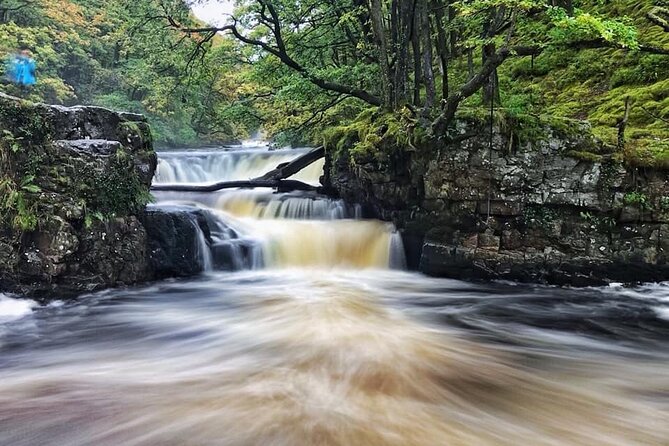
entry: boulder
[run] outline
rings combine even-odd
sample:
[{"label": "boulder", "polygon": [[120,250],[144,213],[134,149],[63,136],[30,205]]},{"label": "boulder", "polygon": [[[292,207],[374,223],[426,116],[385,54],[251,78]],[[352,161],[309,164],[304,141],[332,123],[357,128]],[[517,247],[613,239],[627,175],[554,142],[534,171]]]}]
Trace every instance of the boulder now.
[{"label": "boulder", "polygon": [[207,220],[202,210],[194,207],[173,205],[175,206],[149,206],[143,216],[143,221],[148,233],[148,251],[149,267],[154,279],[170,277],[187,277],[201,272],[210,266],[209,253],[211,242],[211,237]]},{"label": "boulder", "polygon": [[149,189],[156,166],[156,158],[148,125],[142,116],[116,112],[97,107],[62,107],[31,103],[0,94],[0,194],[3,198],[0,202],[0,288],[45,299],[58,298],[94,290],[139,282],[151,277],[147,253],[147,232],[138,218],[150,198]]}]

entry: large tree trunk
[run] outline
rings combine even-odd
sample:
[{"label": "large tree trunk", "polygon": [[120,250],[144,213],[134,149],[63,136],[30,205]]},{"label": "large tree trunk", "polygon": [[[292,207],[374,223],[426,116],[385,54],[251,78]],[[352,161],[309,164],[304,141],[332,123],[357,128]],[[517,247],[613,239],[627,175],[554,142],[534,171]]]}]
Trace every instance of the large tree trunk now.
[{"label": "large tree trunk", "polygon": [[382,79],[382,95],[383,106],[388,107],[393,104],[393,83],[391,75],[388,57],[388,50],[383,19],[383,6],[381,0],[370,0],[370,17],[376,45],[377,49]]},{"label": "large tree trunk", "polygon": [[[485,40],[492,39],[499,31],[503,25],[507,9],[502,6],[491,10],[489,16],[484,25],[483,33],[481,37]],[[500,103],[499,82],[497,67],[491,73],[486,85],[483,86],[483,96],[482,94],[483,103],[487,105]],[[496,51],[496,47],[494,43],[488,43],[483,45],[482,50],[482,64],[485,64],[487,60],[495,55]]]},{"label": "large tree trunk", "polygon": [[397,20],[398,26],[398,39],[396,47],[395,60],[395,73],[394,77],[395,93],[395,98],[394,107],[399,108],[408,102],[408,91],[407,87],[409,60],[409,46],[411,42],[411,34],[414,17],[415,0],[404,0],[399,3],[399,7]]},{"label": "large tree trunk", "polygon": [[[455,58],[458,55],[457,48],[458,33],[455,29],[451,29],[449,39],[450,48],[450,52],[451,58]],[[450,26],[455,20],[456,16],[456,12],[454,7],[450,6],[448,8],[448,20]]]},{"label": "large tree trunk", "polygon": [[467,58],[468,76],[468,80],[473,78],[474,76],[474,66],[473,53],[473,49],[474,48],[471,47],[467,48]]},{"label": "large tree trunk", "polygon": [[433,56],[430,21],[428,14],[428,0],[419,0],[419,18],[423,48],[423,76],[426,89],[426,97],[424,109],[424,115],[428,115],[434,105],[436,96],[435,85],[435,81],[433,67]]},{"label": "large tree trunk", "polygon": [[[500,97],[498,73],[496,67],[489,76],[488,80],[482,89],[483,97],[483,103],[487,105],[494,104],[500,104],[501,100]],[[482,62],[484,65],[488,58],[492,57],[496,53],[495,45],[492,43],[483,46],[482,53]]]},{"label": "large tree trunk", "polygon": [[412,44],[414,76],[413,97],[413,102],[414,106],[419,107],[421,103],[421,89],[422,73],[420,33],[421,33],[419,17],[416,14],[413,26],[412,39]]},{"label": "large tree trunk", "polygon": [[448,62],[449,57],[446,39],[446,33],[444,27],[444,6],[440,0],[432,0],[431,5],[434,12],[434,19],[435,27],[437,32],[436,45],[437,54],[439,58],[442,77],[442,84],[441,99],[444,100],[448,98],[449,92]]}]

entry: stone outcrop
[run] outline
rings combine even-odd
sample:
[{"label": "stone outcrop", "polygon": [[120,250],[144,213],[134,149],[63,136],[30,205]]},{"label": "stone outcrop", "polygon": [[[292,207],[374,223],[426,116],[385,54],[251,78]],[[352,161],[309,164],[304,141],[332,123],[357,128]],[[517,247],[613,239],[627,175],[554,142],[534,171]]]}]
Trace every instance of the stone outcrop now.
[{"label": "stone outcrop", "polygon": [[149,206],[144,214],[143,219],[148,235],[148,253],[149,267],[155,279],[171,277],[188,277],[207,269],[207,252],[211,243],[211,236],[207,219],[202,210],[191,206],[175,206]]},{"label": "stone outcrop", "polygon": [[143,116],[113,112],[99,107],[61,107],[30,103],[0,94],[0,195],[0,288],[45,298],[60,297],[110,286],[132,283],[146,279],[149,273],[146,259],[147,233],[138,218],[150,196],[148,190],[157,163],[148,126]]},{"label": "stone outcrop", "polygon": [[612,156],[593,155],[600,143],[592,137],[587,124],[573,121],[562,127],[544,127],[542,136],[523,143],[515,136],[496,129],[491,147],[487,129],[474,121],[460,121],[451,142],[432,142],[410,150],[391,151],[391,155],[368,154],[351,161],[350,154],[329,150],[327,167],[330,186],[346,199],[364,203],[371,216],[393,221],[403,231],[411,265],[431,275],[464,278],[506,279],[560,284],[593,285],[616,281],[628,282],[669,280],[669,179],[665,171],[625,167]]},{"label": "stone outcrop", "polygon": [[[96,107],[64,107],[33,104],[0,94],[0,290],[29,295],[46,300],[60,298],[113,286],[125,285],[168,276],[181,276],[198,273],[204,268],[191,248],[201,229],[193,224],[191,214],[149,211],[145,209],[150,197],[149,190],[156,166],[156,158],[147,121],[142,116],[116,112]],[[165,252],[162,240],[172,240],[172,251]],[[186,253],[175,252],[187,245]]]}]

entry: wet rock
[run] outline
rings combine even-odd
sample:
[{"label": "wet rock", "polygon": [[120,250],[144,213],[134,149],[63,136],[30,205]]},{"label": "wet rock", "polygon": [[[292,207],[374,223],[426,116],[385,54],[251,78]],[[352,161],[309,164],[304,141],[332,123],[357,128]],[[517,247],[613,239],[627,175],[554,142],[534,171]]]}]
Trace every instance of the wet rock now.
[{"label": "wet rock", "polygon": [[207,220],[200,209],[187,206],[148,206],[143,216],[143,222],[147,229],[149,266],[152,276],[156,279],[170,277],[187,277],[201,272],[205,269],[207,252],[211,243],[211,239]]},{"label": "wet rock", "polygon": [[29,103],[0,93],[0,128],[7,136],[0,144],[0,150],[6,162],[0,165],[1,194],[15,198],[0,214],[5,216],[0,222],[0,289],[36,296],[46,300],[114,286],[136,283],[151,278],[148,262],[146,230],[137,217],[142,213],[156,166],[156,158],[146,120],[138,115],[119,113],[97,107],[63,107]]},{"label": "wet rock", "polygon": [[[468,278],[490,278],[577,285],[595,285],[610,282],[669,280],[667,223],[669,212],[664,209],[669,195],[669,176],[666,171],[647,169],[639,172],[601,156],[602,162],[572,158],[569,153],[601,151],[601,143],[592,136],[587,123],[567,122],[571,128],[546,126],[543,130],[545,137],[520,143],[510,141],[511,135],[495,129],[493,151],[489,150],[488,131],[475,121],[458,121],[455,126],[460,134],[478,135],[450,144],[443,139],[428,141],[423,148],[386,150],[395,154],[386,162],[352,166],[348,158],[326,159],[328,185],[349,201],[361,203],[371,216],[395,222],[407,240],[425,240],[422,249],[413,251],[409,263],[426,273],[441,276]],[[624,204],[626,195],[644,193],[644,208]]]}]

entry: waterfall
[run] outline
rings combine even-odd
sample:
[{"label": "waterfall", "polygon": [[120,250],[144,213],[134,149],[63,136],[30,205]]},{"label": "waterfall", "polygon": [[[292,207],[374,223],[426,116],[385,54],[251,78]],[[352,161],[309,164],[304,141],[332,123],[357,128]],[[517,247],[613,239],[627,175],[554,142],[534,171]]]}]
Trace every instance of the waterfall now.
[{"label": "waterfall", "polygon": [[[207,241],[203,233],[198,235],[205,268],[238,270],[242,269],[307,267],[322,268],[405,268],[404,252],[401,237],[392,224],[374,220],[362,220],[360,206],[348,204],[341,200],[307,192],[277,193],[270,189],[237,189],[206,193],[180,192],[159,192],[155,194],[158,204],[185,204],[201,208],[205,213],[211,240]],[[246,147],[242,150],[176,151],[160,153],[159,168],[155,179],[155,183],[208,183],[260,176],[280,164],[303,154],[306,150],[270,151],[263,147],[252,149]],[[323,172],[323,162],[312,164],[294,177],[316,183]]]},{"label": "waterfall", "polygon": [[[246,180],[260,176],[276,167],[280,164],[289,162],[308,151],[308,149],[301,149],[269,151],[265,148],[252,148],[244,147],[240,149],[220,149],[167,151],[159,152],[159,159],[154,184],[172,184],[179,183],[204,184],[229,180]],[[318,184],[323,171],[324,160],[320,160],[297,174],[292,178],[311,184]]]},{"label": "waterfall", "polygon": [[208,244],[204,233],[200,227],[196,225],[197,239],[197,253],[202,263],[202,267],[204,271],[209,271],[213,270],[213,258],[211,250]]}]

